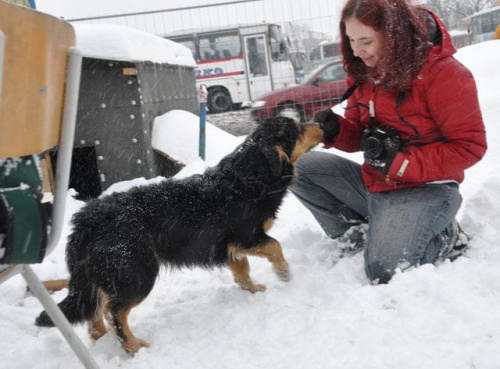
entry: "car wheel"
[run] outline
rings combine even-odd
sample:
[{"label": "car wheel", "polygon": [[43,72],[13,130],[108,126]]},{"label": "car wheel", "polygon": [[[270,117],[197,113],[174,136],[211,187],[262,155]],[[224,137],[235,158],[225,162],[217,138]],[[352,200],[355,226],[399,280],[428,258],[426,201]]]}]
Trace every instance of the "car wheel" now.
[{"label": "car wheel", "polygon": [[292,103],[288,103],[278,106],[276,109],[276,115],[279,116],[281,115],[299,119],[301,122],[305,122],[305,119],[304,114],[300,106],[300,105]]},{"label": "car wheel", "polygon": [[230,111],[232,107],[232,101],[230,96],[228,92],[224,90],[220,89],[213,89],[209,91],[207,104],[208,108],[211,113],[220,113]]}]

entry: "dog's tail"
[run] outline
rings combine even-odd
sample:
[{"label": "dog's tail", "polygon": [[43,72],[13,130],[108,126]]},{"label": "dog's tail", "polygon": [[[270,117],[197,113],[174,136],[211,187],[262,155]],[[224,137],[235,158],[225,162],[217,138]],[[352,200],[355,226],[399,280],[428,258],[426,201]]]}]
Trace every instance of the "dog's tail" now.
[{"label": "dog's tail", "polygon": [[[86,247],[82,247],[88,239],[88,232],[74,232],[69,238],[67,249],[67,261],[71,276],[69,284],[69,291],[68,295],[63,301],[57,304],[70,323],[75,324],[85,322],[94,316],[99,306],[99,290],[88,277],[89,273],[82,261],[85,260]],[[55,326],[52,320],[44,310],[35,321],[36,326],[51,327]]]},{"label": "dog's tail", "polygon": [[[63,301],[58,304],[59,307],[70,323],[75,324],[85,322],[95,315],[98,305],[98,295],[90,285],[83,288],[77,288],[71,282],[68,296]],[[54,323],[45,310],[38,317],[35,322],[36,326],[47,327],[53,327]]]}]

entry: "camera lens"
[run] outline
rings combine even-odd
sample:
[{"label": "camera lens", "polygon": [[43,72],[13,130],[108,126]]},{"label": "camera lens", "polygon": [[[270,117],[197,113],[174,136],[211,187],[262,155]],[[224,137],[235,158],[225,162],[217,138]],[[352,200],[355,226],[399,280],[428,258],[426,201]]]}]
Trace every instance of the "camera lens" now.
[{"label": "camera lens", "polygon": [[383,142],[379,139],[375,137],[371,136],[373,137],[368,137],[364,142],[364,146],[363,151],[365,152],[365,156],[369,159],[376,159],[380,157],[383,153],[384,151],[384,147]]}]

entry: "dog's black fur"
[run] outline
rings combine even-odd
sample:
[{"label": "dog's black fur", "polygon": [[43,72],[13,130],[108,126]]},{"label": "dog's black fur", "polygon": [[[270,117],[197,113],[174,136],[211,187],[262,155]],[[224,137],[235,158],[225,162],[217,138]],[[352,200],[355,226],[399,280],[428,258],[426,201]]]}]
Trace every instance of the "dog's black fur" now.
[{"label": "dog's black fur", "polygon": [[[319,143],[323,134],[317,125],[301,125],[289,118],[279,117],[262,123],[234,152],[223,158],[219,164],[202,174],[179,180],[169,180],[92,200],[73,217],[72,222],[74,227],[67,246],[67,263],[70,274],[69,295],[58,305],[71,323],[89,321],[89,329],[93,338],[97,339],[107,332],[102,317],[103,313],[128,352],[134,352],[148,343],[134,337],[127,324],[127,314],[148,295],[154,284],[161,264],[176,267],[210,267],[228,265],[234,275],[235,281],[243,288],[253,292],[265,290],[263,285],[254,284],[250,278],[247,255],[263,256],[269,259],[280,277],[286,281],[290,277],[288,265],[282,254],[279,242],[265,234],[274,219],[293,176],[294,163],[302,153]],[[52,322],[45,311],[35,320],[38,326],[53,326]]]}]

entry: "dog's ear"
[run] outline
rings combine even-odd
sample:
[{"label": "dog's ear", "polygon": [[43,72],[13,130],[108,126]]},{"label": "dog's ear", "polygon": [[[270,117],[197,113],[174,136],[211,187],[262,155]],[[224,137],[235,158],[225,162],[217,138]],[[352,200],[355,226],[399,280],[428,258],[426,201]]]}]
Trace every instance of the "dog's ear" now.
[{"label": "dog's ear", "polygon": [[278,176],[282,175],[285,163],[289,162],[289,159],[282,147],[277,145],[273,147],[265,147],[262,151],[266,159],[273,174],[274,175]]}]

